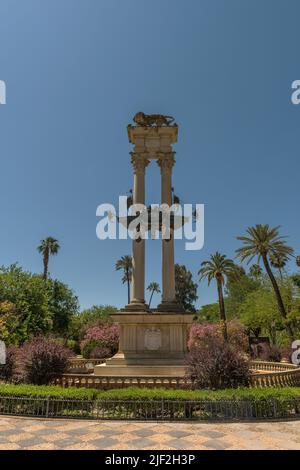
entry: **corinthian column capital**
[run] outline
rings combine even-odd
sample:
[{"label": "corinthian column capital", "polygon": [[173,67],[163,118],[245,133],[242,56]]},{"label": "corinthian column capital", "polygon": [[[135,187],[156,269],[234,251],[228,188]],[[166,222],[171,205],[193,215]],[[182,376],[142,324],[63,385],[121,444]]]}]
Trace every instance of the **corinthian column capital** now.
[{"label": "corinthian column capital", "polygon": [[162,153],[160,154],[158,159],[157,162],[160,168],[161,172],[162,173],[166,172],[170,172],[175,163],[175,159],[174,154],[175,156],[175,152],[169,152],[167,153]]},{"label": "corinthian column capital", "polygon": [[134,173],[145,173],[145,168],[148,166],[149,162],[149,161],[145,154],[141,153],[134,152],[130,152],[131,156],[131,161],[134,171]]}]

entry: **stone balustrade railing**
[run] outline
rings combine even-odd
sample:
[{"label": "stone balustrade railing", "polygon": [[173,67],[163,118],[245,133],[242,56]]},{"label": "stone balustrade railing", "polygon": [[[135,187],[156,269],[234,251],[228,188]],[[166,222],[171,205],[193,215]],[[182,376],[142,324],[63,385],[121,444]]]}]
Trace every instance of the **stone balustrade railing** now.
[{"label": "stone balustrade railing", "polygon": [[88,359],[76,357],[71,357],[69,360],[69,372],[88,373],[93,373],[94,368],[96,365],[104,363],[107,359]]},{"label": "stone balustrade railing", "polygon": [[64,374],[54,379],[54,384],[64,387],[79,387],[92,388],[111,389],[122,388],[130,386],[134,386],[152,388],[156,387],[177,388],[189,388],[191,385],[191,381],[184,377],[176,377],[172,378],[155,376],[155,377],[148,376],[132,377],[122,376],[112,377],[108,377],[91,375],[79,374]]},{"label": "stone balustrade railing", "polygon": [[[69,373],[59,376],[54,379],[54,383],[63,387],[76,387],[99,388],[104,389],[121,388],[130,386],[147,387],[152,388],[156,387],[177,388],[189,388],[193,385],[188,378],[182,377],[153,377],[149,376],[131,377],[124,376],[112,377],[95,376],[92,374],[87,374],[87,364],[97,365],[106,361],[103,359],[94,359],[90,360],[79,358],[72,358],[72,369],[76,367],[85,371],[85,373]],[[253,372],[251,378],[251,387],[267,387],[300,386],[300,368],[292,364],[282,363],[275,363],[259,361],[251,361],[251,368]]]},{"label": "stone balustrade railing", "polygon": [[296,370],[292,370],[280,372],[266,373],[253,374],[251,378],[251,383],[252,387],[273,387],[296,386],[300,386],[300,369]]},{"label": "stone balustrade railing", "polygon": [[[148,376],[146,377],[106,377],[82,374],[64,374],[54,379],[54,383],[63,387],[75,387],[98,388],[104,389],[121,388],[131,386],[145,387],[152,388],[158,387],[175,388],[190,388],[192,384],[190,380],[186,378],[177,378],[155,377]],[[300,386],[300,369],[290,371],[253,374],[251,378],[251,386],[260,388],[269,387]]]},{"label": "stone balustrade railing", "polygon": [[295,365],[290,363],[275,362],[259,361],[250,361],[250,365],[252,370],[266,371],[275,372],[281,371],[294,370],[298,369],[298,366]]}]

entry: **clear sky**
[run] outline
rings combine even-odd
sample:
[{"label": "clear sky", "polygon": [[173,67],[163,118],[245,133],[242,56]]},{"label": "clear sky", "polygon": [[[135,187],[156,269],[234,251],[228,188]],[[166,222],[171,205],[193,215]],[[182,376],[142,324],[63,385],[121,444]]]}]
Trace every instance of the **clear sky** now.
[{"label": "clear sky", "polygon": [[[120,275],[114,268],[115,260],[130,252],[130,241],[99,241],[95,235],[97,205],[104,202],[116,203],[120,194],[124,194],[133,186],[126,127],[137,111],[174,115],[179,127],[174,183],[175,191],[185,201],[206,204],[205,247],[201,252],[185,252],[183,241],[176,242],[176,261],[185,264],[196,276],[200,263],[217,249],[232,257],[237,246],[236,236],[244,233],[247,226],[258,223],[281,224],[283,234],[289,235],[289,243],[300,253],[299,180],[300,106],[291,105],[291,82],[300,78],[299,39],[300,2],[296,0],[127,0],[0,0],[0,78],[7,84],[7,104],[0,107],[1,196],[0,201],[2,228],[0,232],[1,263],[6,265],[17,261],[26,269],[38,272],[42,270],[41,258],[36,249],[40,239],[52,234],[61,242],[61,252],[50,261],[50,274],[68,283],[77,292],[82,308],[99,302],[123,306],[126,302],[126,287],[121,284]],[[147,281],[161,281],[160,241],[150,241],[147,247]],[[147,170],[147,202],[160,202],[159,169],[153,164]],[[216,301],[216,288],[199,285],[199,305]]]}]

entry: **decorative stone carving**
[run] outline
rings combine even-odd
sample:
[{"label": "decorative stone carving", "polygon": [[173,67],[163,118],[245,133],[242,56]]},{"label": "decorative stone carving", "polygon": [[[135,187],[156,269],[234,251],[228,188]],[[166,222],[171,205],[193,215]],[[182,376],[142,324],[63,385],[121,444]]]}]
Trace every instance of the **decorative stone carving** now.
[{"label": "decorative stone carving", "polygon": [[164,153],[160,155],[159,159],[157,161],[159,168],[160,166],[161,172],[162,173],[167,171],[168,172],[170,172],[171,171],[175,163],[175,156],[174,158],[175,152],[167,152],[169,153]]},{"label": "decorative stone carving", "polygon": [[131,152],[131,161],[134,171],[134,173],[143,173],[145,172],[145,168],[148,166],[149,162],[149,161],[145,155],[143,154],[139,154],[135,152]]},{"label": "decorative stone carving", "polygon": [[174,118],[171,116],[167,116],[159,114],[150,114],[148,115],[142,112],[139,112],[134,115],[133,121],[139,126],[164,126],[162,125],[168,126],[172,123],[174,122]]},{"label": "decorative stone carving", "polygon": [[151,351],[155,351],[160,349],[162,343],[161,336],[161,330],[153,327],[152,328],[148,328],[145,333],[145,347],[146,349]]}]

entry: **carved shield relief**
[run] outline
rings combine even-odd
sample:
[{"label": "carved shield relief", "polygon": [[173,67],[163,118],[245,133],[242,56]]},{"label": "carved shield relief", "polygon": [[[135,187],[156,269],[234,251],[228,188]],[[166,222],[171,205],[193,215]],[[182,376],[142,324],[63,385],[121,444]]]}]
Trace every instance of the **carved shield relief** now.
[{"label": "carved shield relief", "polygon": [[148,328],[145,333],[145,347],[147,350],[154,351],[160,349],[161,345],[161,330],[153,327],[152,328]]}]

